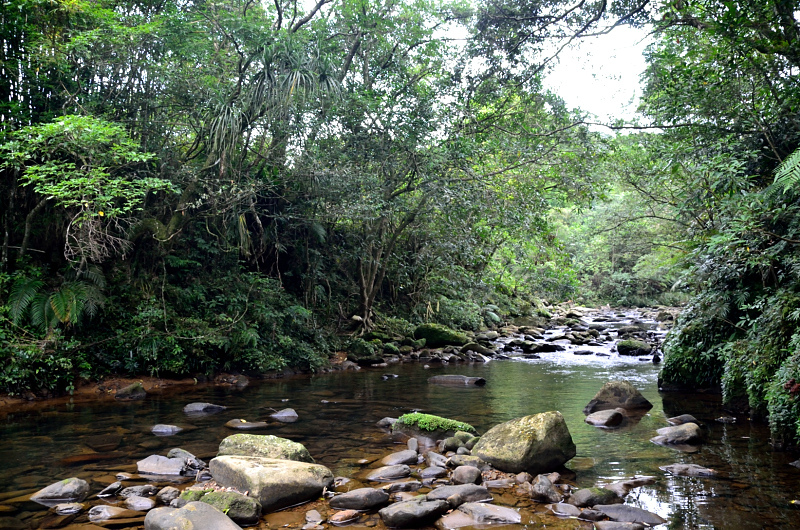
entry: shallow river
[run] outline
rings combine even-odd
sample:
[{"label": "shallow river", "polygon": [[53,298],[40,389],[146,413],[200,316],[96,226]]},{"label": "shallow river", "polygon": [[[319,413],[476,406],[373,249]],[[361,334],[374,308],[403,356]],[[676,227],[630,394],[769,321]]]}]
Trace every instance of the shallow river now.
[{"label": "shallow river", "polygon": [[[752,425],[743,417],[735,424],[716,423],[715,418],[724,415],[717,396],[659,394],[656,383],[658,367],[650,363],[618,357],[576,356],[569,352],[546,354],[535,360],[495,360],[485,364],[432,364],[428,370],[419,363],[254,383],[241,390],[201,387],[163,395],[151,395],[142,402],[45,405],[38,409],[7,415],[0,427],[0,528],[41,528],[47,508],[17,498],[62,479],[77,476],[91,481],[93,494],[115,480],[118,471],[135,471],[135,462],[152,454],[166,454],[169,448],[179,446],[207,460],[215,454],[219,441],[234,432],[223,426],[228,419],[264,420],[273,411],[292,406],[301,418],[294,424],[277,424],[259,433],[283,436],[305,444],[318,463],[331,467],[335,475],[354,476],[362,467],[356,462],[363,458],[377,458],[399,448],[374,424],[382,418],[417,410],[469,422],[482,433],[494,425],[516,417],[557,409],[563,413],[577,448],[577,455],[565,466],[575,472],[573,481],[582,488],[640,475],[658,476],[656,484],[633,490],[625,502],[653,511],[671,522],[658,528],[695,528],[748,529],[800,527],[800,513],[790,501],[800,498],[800,470],[787,464],[798,456],[771,451],[766,426]],[[584,423],[583,407],[608,379],[628,379],[655,405],[640,421],[617,430],[601,430]],[[684,453],[649,442],[657,429],[667,425],[665,417],[690,413],[709,426],[709,441],[696,453]],[[716,469],[723,477],[711,479],[672,477],[658,468],[675,462],[694,463]],[[485,387],[457,388],[427,384],[427,377],[447,373],[484,377],[488,382]],[[229,409],[216,415],[188,418],[182,412],[182,406],[197,400],[227,405]],[[187,429],[172,437],[155,437],[150,431],[154,423],[176,424]],[[271,518],[270,527],[296,523],[296,517]],[[554,527],[541,517],[526,526],[530,528]],[[573,528],[591,528],[591,524],[573,521]],[[397,378],[382,378],[385,373],[397,374]]]}]

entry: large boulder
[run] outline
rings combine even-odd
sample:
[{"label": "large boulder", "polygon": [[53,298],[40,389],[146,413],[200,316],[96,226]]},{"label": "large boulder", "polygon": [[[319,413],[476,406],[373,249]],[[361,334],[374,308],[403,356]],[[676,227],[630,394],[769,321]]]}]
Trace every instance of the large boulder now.
[{"label": "large boulder", "polygon": [[38,491],[31,496],[31,500],[40,504],[47,506],[53,506],[60,503],[79,502],[83,501],[87,496],[89,492],[89,484],[84,480],[78,478],[72,477],[50,485]]},{"label": "large boulder", "polygon": [[485,433],[474,447],[472,453],[499,470],[512,473],[527,472],[534,474],[552,471],[558,468],[576,455],[576,448],[562,414],[556,410],[515,419],[496,426]]},{"label": "large boulder", "polygon": [[291,460],[300,462],[315,463],[307,449],[301,444],[288,439],[270,435],[236,434],[222,440],[219,446],[218,456],[255,456],[267,458]]},{"label": "large boulder", "polygon": [[221,511],[207,503],[199,502],[191,502],[180,508],[173,508],[163,507],[154,509],[148,512],[144,521],[146,530],[175,530],[180,529],[203,530],[241,530],[240,526],[235,523]]},{"label": "large boulder", "polygon": [[651,352],[652,348],[648,343],[638,340],[622,340],[617,343],[617,348],[619,355],[628,356],[633,356],[646,355]]},{"label": "large boulder", "polygon": [[333,474],[327,467],[311,463],[254,456],[239,456],[227,455],[216,457],[210,461],[209,468],[212,476],[220,485],[233,488],[241,492],[249,492],[249,495],[260,502],[264,511],[272,511],[314,499],[333,483]]},{"label": "large boulder", "polygon": [[414,330],[414,339],[425,339],[427,347],[434,348],[451,345],[457,346],[461,346],[465,345],[469,342],[469,338],[465,335],[443,325],[432,323],[427,323],[419,326]]},{"label": "large boulder", "polygon": [[648,410],[653,406],[632,384],[627,381],[608,381],[586,406],[583,411],[587,415],[597,411],[620,408],[627,410]]}]

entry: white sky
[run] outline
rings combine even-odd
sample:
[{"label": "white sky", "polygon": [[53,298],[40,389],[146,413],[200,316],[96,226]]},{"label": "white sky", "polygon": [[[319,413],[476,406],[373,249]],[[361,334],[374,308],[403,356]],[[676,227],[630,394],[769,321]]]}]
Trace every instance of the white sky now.
[{"label": "white sky", "polygon": [[575,45],[562,51],[553,70],[545,79],[545,86],[561,96],[570,108],[578,107],[595,115],[604,123],[619,118],[629,120],[633,118],[641,95],[640,76],[645,71],[645,61],[642,53],[649,42],[646,31],[619,26],[606,35],[582,39]]}]

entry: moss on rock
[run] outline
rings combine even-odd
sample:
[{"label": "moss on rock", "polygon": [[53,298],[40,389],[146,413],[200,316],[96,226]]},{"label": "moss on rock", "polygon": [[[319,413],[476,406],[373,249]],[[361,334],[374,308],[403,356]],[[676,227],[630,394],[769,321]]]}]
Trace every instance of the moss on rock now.
[{"label": "moss on rock", "polygon": [[416,427],[423,431],[435,432],[436,431],[451,431],[455,432],[460,431],[473,434],[477,433],[474,427],[466,423],[434,415],[419,413],[409,413],[399,417],[392,429],[400,428],[397,424],[412,426]]},{"label": "moss on rock", "polygon": [[433,348],[450,345],[463,346],[469,342],[469,338],[465,335],[440,324],[430,323],[419,325],[414,332],[414,339],[425,339],[427,346]]}]

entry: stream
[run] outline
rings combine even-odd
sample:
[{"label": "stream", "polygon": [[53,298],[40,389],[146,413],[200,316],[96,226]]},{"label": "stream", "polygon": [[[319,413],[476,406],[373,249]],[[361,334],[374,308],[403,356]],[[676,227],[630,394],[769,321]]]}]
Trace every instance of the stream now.
[{"label": "stream", "polygon": [[[24,500],[24,496],[64,478],[77,477],[90,481],[93,494],[114,481],[118,472],[136,473],[136,461],[180,447],[206,460],[215,456],[220,440],[236,432],[223,426],[228,419],[265,420],[271,412],[291,406],[299,416],[297,423],[275,423],[253,434],[273,434],[304,444],[318,463],[329,467],[336,476],[354,477],[362,468],[361,459],[376,460],[399,448],[375,422],[416,410],[471,423],[480,433],[513,418],[556,409],[564,415],[578,453],[566,466],[575,475],[566,477],[579,487],[591,487],[641,475],[657,476],[655,484],[633,490],[625,502],[658,514],[670,522],[655,528],[689,528],[752,529],[797,527],[800,515],[792,500],[800,498],[800,470],[788,464],[798,455],[771,451],[767,426],[739,417],[735,424],[715,421],[725,415],[718,395],[659,393],[657,386],[658,365],[635,357],[621,357],[607,346],[589,346],[593,354],[575,355],[576,347],[566,347],[565,351],[479,363],[406,363],[375,368],[255,382],[242,389],[202,386],[150,395],[144,401],[46,404],[6,415],[0,427],[0,528],[49,528],[52,522],[46,507]],[[599,429],[586,424],[582,410],[604,383],[615,378],[629,380],[654,406],[644,417],[619,429]],[[691,413],[708,428],[708,441],[693,454],[650,443],[657,429],[667,425],[666,417]],[[658,468],[673,463],[692,463],[718,470],[719,478],[673,477]],[[559,521],[536,506],[525,528],[593,528],[590,522]],[[428,384],[428,378],[441,373],[484,377],[488,383],[482,387],[457,387]],[[261,528],[302,527],[303,507],[264,517]],[[215,415],[189,418],[181,411],[185,404],[196,401],[223,404],[229,409]],[[171,437],[157,437],[150,431],[156,423],[182,426],[185,430]],[[374,516],[354,526],[380,526],[380,519]],[[98,523],[101,527],[144,528],[141,524],[128,526]],[[510,491],[492,491],[502,504]],[[86,516],[78,516],[69,528],[78,528]],[[107,502],[91,496],[86,502],[92,504]],[[637,316],[630,313],[624,323]]]}]

